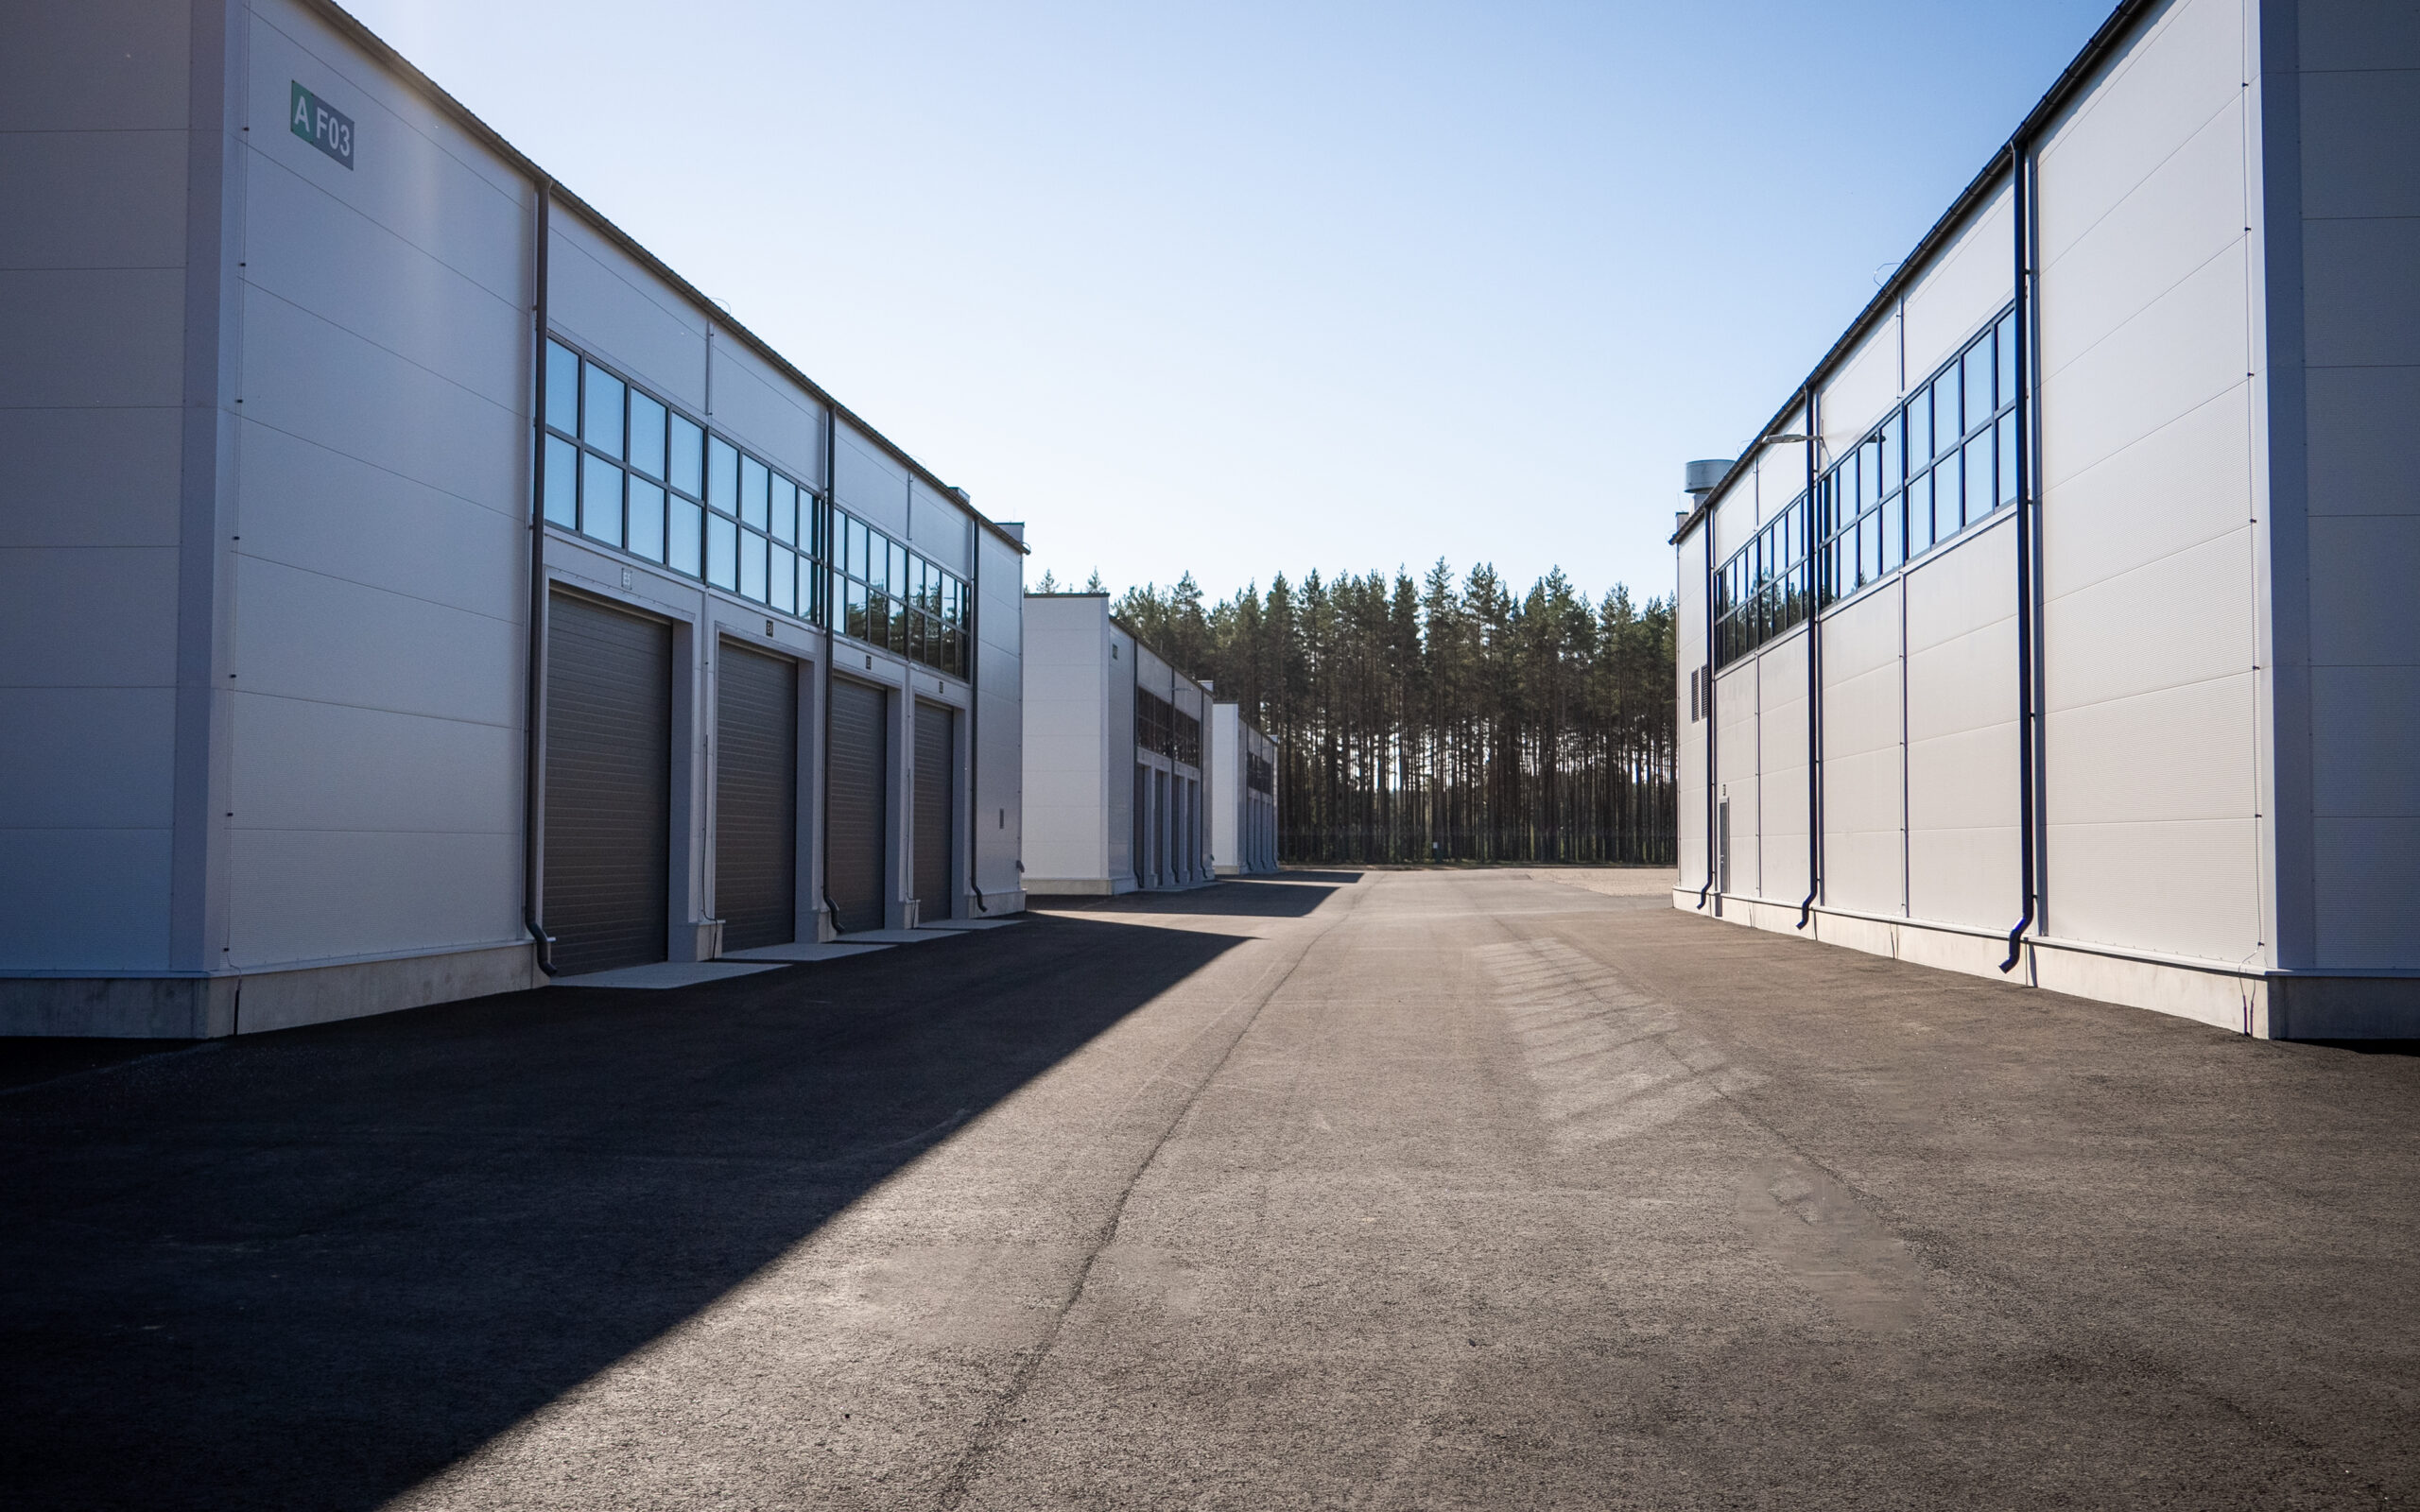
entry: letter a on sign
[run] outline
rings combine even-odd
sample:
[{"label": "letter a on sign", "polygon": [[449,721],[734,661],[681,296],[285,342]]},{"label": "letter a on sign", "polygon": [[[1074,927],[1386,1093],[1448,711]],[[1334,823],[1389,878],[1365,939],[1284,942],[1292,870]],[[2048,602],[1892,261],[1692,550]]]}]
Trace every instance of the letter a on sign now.
[{"label": "letter a on sign", "polygon": [[290,126],[293,134],[306,141],[348,169],[354,167],[354,120],[327,106],[298,82],[292,82]]}]

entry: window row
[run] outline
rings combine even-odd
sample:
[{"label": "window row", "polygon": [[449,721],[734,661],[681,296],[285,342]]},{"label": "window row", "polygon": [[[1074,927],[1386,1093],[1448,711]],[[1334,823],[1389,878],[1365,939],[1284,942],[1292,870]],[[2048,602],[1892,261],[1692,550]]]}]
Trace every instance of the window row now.
[{"label": "window row", "polygon": [[1801,494],[1739,548],[1715,574],[1716,665],[1726,664],[1801,623],[1818,607],[1854,593],[2016,501],[2019,435],[2014,317],[2011,309],[1910,396],[1820,478],[1812,494]]},{"label": "window row", "polygon": [[542,506],[548,523],[817,625],[825,623],[835,593],[845,602],[839,631],[953,675],[968,675],[968,586],[960,578],[828,504],[807,485],[798,483],[601,365],[548,340]]},{"label": "window row", "polygon": [[1274,794],[1274,770],[1272,761],[1249,751],[1245,753],[1246,785],[1251,791],[1267,794]]},{"label": "window row", "polygon": [[793,616],[820,624],[826,610],[816,559],[823,554],[827,509],[816,494],[600,365],[550,339],[546,345],[545,454],[543,472],[544,515],[548,522]]},{"label": "window row", "polygon": [[845,605],[841,627],[848,635],[891,649],[955,677],[968,675],[968,587],[962,579],[844,511],[834,511],[835,572]]}]

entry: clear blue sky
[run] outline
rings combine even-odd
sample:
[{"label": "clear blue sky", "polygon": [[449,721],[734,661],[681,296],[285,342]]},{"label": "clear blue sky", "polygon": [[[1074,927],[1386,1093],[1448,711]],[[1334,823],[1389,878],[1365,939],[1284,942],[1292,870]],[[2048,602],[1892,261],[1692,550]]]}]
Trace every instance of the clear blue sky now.
[{"label": "clear blue sky", "polygon": [[1523,583],[1558,562],[1583,587],[1670,592],[1669,530],[1684,460],[1733,454],[1776,406],[2086,40],[2113,0],[1830,0],[1826,3],[1388,4],[779,4],[759,0],[355,0],[354,11],[493,126],[995,518],[1028,522],[1029,576],[1168,582],[1189,568],[1214,596],[1272,573],[1489,561]]}]

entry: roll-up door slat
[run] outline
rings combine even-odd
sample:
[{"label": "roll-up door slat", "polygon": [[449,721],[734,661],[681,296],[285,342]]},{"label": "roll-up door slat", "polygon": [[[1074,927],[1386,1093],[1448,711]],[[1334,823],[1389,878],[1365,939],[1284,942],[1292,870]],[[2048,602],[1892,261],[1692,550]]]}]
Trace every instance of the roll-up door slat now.
[{"label": "roll-up door slat", "polygon": [[669,626],[560,595],[551,600],[547,642],[544,883],[544,923],[556,941],[552,956],[560,971],[572,974],[666,960],[669,887],[668,862],[672,641]]},{"label": "roll-up door slat", "polygon": [[826,889],[838,931],[855,932],[882,928],[888,923],[885,897],[887,834],[887,695],[880,689],[841,678],[831,683],[829,814],[826,845]]},{"label": "roll-up door slat", "polygon": [[796,938],[797,808],[797,663],[726,643],[718,649],[715,895],[717,914],[724,920],[722,944],[726,951],[786,943]]},{"label": "roll-up door slat", "polygon": [[954,834],[952,823],[956,784],[954,713],[945,707],[921,702],[915,706],[915,768],[913,822],[914,890],[923,922],[952,918],[951,863]]}]

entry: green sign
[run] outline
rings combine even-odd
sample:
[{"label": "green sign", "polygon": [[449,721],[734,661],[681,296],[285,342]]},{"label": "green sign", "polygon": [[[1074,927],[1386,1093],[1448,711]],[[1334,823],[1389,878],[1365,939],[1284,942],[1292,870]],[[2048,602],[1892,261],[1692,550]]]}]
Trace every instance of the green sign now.
[{"label": "green sign", "polygon": [[292,133],[317,146],[320,151],[349,169],[353,168],[354,124],[352,118],[330,108],[298,82],[293,82],[291,97],[290,127]]}]

